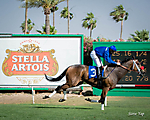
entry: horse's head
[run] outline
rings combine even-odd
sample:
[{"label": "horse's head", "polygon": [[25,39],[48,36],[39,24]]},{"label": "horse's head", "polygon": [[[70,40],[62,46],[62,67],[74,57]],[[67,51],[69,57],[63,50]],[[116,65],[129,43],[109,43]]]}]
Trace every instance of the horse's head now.
[{"label": "horse's head", "polygon": [[144,66],[141,66],[141,63],[137,60],[139,59],[132,59],[133,63],[132,68],[132,70],[137,71],[139,75],[143,76],[145,73]]}]

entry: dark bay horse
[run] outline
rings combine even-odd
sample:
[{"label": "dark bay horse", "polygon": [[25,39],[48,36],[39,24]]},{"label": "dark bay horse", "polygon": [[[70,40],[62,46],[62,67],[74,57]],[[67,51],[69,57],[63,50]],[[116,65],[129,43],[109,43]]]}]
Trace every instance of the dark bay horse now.
[{"label": "dark bay horse", "polygon": [[[64,70],[64,71],[61,75],[56,78],[53,78],[49,76],[45,75],[45,76],[47,80],[52,82],[59,81],[65,76],[66,78],[66,83],[62,85],[57,87],[51,95],[47,96],[46,96],[42,99],[49,98],[61,89],[63,89],[64,92],[65,93],[66,89],[68,88],[77,86],[85,82],[89,84],[94,87],[101,89],[102,89],[101,99],[99,101],[103,106],[104,104],[105,98],[109,90],[111,90],[115,88],[119,80],[121,80],[121,78],[127,74],[129,70],[135,71],[141,75],[144,74],[144,70],[140,63],[137,59],[129,59],[124,61],[123,61],[120,66],[113,66],[109,65],[105,68],[104,75],[107,78],[102,80],[101,81],[102,85],[99,85],[99,80],[95,78],[93,78],[89,79],[89,66],[83,65],[74,65],[70,66]],[[65,94],[64,95],[64,99],[66,99],[66,98]]]}]

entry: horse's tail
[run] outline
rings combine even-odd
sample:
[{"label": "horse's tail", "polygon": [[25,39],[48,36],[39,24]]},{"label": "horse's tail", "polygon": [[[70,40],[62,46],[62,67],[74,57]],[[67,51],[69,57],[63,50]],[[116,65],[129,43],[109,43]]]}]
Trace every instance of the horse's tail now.
[{"label": "horse's tail", "polygon": [[52,82],[59,81],[65,76],[67,71],[69,67],[65,69],[61,75],[56,78],[51,78],[53,77],[48,76],[45,74],[46,81],[47,80]]}]

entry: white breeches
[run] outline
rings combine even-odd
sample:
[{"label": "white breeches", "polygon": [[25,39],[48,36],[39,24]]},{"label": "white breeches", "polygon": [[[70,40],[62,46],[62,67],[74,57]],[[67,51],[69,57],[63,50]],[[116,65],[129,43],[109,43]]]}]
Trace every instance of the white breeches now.
[{"label": "white breeches", "polygon": [[100,58],[100,57],[97,56],[95,50],[93,50],[90,54],[91,58],[93,59],[97,66],[98,67],[104,66],[103,65],[103,64]]}]

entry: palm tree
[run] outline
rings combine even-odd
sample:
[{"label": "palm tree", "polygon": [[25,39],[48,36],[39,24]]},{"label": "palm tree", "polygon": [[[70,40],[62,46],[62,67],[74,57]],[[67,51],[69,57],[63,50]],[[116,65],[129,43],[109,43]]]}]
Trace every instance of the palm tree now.
[{"label": "palm tree", "polygon": [[121,4],[120,6],[118,6],[115,8],[113,9],[115,10],[110,13],[110,16],[113,16],[113,18],[116,22],[120,22],[121,20],[121,27],[120,40],[122,39],[122,34],[123,24],[123,20],[127,20],[129,15],[129,13],[125,11],[123,6]]},{"label": "palm tree", "polygon": [[145,30],[138,31],[138,30],[135,31],[135,35],[133,34],[129,34],[133,37],[131,39],[131,37],[127,40],[136,41],[148,41],[149,39],[149,30],[148,32],[145,28]]},{"label": "palm tree", "polygon": [[[74,15],[73,17],[73,13],[69,12],[69,16],[68,13],[68,7],[63,7],[65,8],[61,11],[60,16],[61,18],[65,18],[68,19],[68,33],[69,35],[69,21],[73,19]],[[68,18],[68,17],[69,17],[70,18]]]},{"label": "palm tree", "polygon": [[28,0],[20,0],[18,1],[25,2],[25,4],[20,7],[25,8],[25,27],[24,34],[28,33],[27,32],[27,19],[28,7]]},{"label": "palm tree", "polygon": [[95,27],[96,29],[97,24],[96,26],[97,20],[94,20],[94,15],[91,11],[91,13],[87,13],[87,14],[86,18],[83,19],[82,22],[83,20],[82,27],[89,29],[90,29],[90,39],[92,35],[92,31]]},{"label": "palm tree", "polygon": [[44,13],[46,16],[45,22],[46,28],[46,34],[49,34],[50,32],[50,19],[49,21],[50,10],[52,7],[57,5],[61,2],[66,1],[64,0],[28,0],[30,1],[28,5],[30,8],[35,7],[40,8],[38,7],[43,7],[44,11]]},{"label": "palm tree", "polygon": [[55,27],[55,13],[58,9],[58,7],[56,6],[54,6],[50,9],[53,14],[53,27]]},{"label": "palm tree", "polygon": [[[70,16],[68,14],[68,35],[70,31],[69,25],[70,27],[70,22],[69,24],[70,20]],[[67,0],[67,11],[68,9],[67,13],[69,13],[69,0]]]},{"label": "palm tree", "polygon": [[[50,34],[56,34],[57,32],[57,31],[54,26],[51,26],[50,24]],[[43,24],[42,29],[44,31],[39,30],[35,30],[38,32],[42,34],[46,34],[46,26],[44,25]]]},{"label": "palm tree", "polygon": [[[32,22],[29,18],[27,21],[27,28],[26,32],[28,35],[33,28],[35,24],[33,23]],[[23,32],[25,32],[25,28],[26,24],[25,26],[25,21],[21,24],[20,28],[21,27]]]}]

